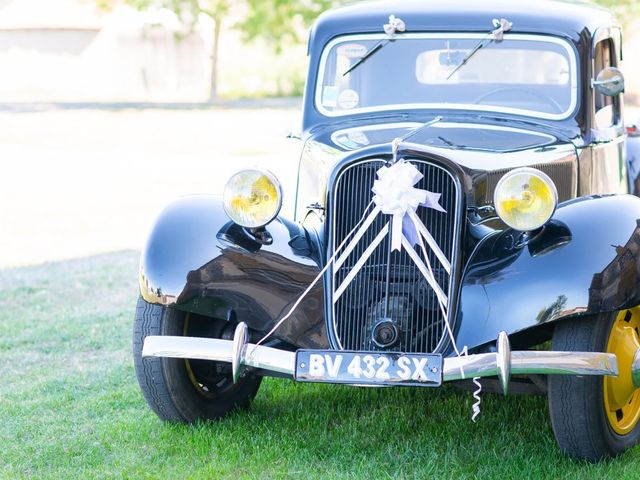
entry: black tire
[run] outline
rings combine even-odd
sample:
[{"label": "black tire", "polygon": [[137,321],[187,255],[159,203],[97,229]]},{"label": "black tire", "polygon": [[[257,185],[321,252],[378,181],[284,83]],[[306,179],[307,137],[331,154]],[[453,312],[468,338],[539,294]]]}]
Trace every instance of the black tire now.
[{"label": "black tire", "polygon": [[[595,462],[604,458],[613,457],[638,444],[640,440],[640,422],[630,432],[624,435],[617,434],[612,428],[605,409],[604,392],[604,378],[597,376],[549,375],[548,388],[549,409],[553,430],[560,449],[573,458]],[[552,351],[581,351],[606,352],[610,333],[618,314],[614,313],[567,321],[560,324],[555,328],[552,341]]]},{"label": "black tire", "polygon": [[234,326],[225,321],[187,314],[181,311],[158,305],[150,304],[140,298],[137,304],[133,332],[133,352],[136,375],[143,394],[150,407],[162,420],[172,422],[193,422],[199,420],[215,420],[225,416],[234,410],[247,408],[257,393],[262,379],[256,376],[247,376],[240,378],[236,384],[232,383],[230,365],[208,361],[165,358],[142,358],[141,353],[145,337],[152,335],[183,335],[216,338],[229,338],[232,334]]}]

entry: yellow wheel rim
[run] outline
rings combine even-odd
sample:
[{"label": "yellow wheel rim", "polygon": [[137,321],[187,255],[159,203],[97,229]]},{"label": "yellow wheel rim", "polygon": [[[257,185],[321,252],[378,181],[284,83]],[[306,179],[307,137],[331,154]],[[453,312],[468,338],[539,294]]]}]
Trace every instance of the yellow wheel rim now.
[{"label": "yellow wheel rim", "polygon": [[610,332],[607,347],[607,352],[616,354],[619,372],[619,377],[605,377],[603,390],[605,411],[611,428],[619,435],[625,435],[632,431],[640,419],[640,389],[635,388],[631,374],[631,367],[636,352],[640,347],[640,306],[619,312]]}]

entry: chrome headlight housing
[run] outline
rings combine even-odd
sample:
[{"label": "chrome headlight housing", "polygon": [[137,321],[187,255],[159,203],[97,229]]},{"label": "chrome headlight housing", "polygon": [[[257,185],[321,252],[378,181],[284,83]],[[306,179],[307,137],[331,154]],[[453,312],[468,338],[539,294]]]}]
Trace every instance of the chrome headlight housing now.
[{"label": "chrome headlight housing", "polygon": [[282,205],[282,187],[277,178],[270,171],[259,169],[246,169],[236,173],[226,183],[223,195],[223,206],[226,213],[232,221],[241,226],[249,228],[256,228],[264,226],[273,220],[278,214]]},{"label": "chrome headlight housing", "polygon": [[509,227],[521,231],[529,231],[537,229],[547,223],[555,211],[558,201],[558,196],[556,187],[552,180],[543,172],[533,168],[526,167],[515,169],[505,174],[499,181],[494,192],[494,205],[499,216]]}]

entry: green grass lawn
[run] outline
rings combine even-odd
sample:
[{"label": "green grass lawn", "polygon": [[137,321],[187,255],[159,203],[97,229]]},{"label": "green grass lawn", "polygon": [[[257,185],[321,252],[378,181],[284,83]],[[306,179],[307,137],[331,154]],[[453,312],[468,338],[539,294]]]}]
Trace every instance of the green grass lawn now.
[{"label": "green grass lawn", "polygon": [[618,459],[595,465],[568,460],[556,449],[544,397],[483,395],[482,413],[477,423],[470,422],[472,395],[449,387],[440,389],[369,389],[322,385],[304,385],[277,379],[266,379],[250,411],[236,414],[218,423],[183,426],[162,424],[147,407],[135,379],[130,351],[131,323],[136,301],[137,254],[131,251],[25,268],[0,270],[0,475],[4,478],[329,478],[577,478],[637,479],[640,475],[640,447]]}]

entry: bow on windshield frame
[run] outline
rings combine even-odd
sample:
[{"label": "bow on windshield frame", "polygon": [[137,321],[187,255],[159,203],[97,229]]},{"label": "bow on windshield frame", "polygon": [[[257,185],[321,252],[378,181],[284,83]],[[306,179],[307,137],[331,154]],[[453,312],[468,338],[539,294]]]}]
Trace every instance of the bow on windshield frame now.
[{"label": "bow on windshield frame", "polygon": [[404,21],[394,15],[389,15],[389,23],[384,25],[383,29],[388,36],[389,37],[380,41],[370,50],[344,72],[343,77],[350,73],[362,64],[373,55],[384,47],[389,43],[395,41],[395,37],[397,33],[402,33],[406,31],[406,26]]},{"label": "bow on windshield frame", "polygon": [[[448,80],[475,55],[478,51],[494,42],[499,43],[504,39],[504,32],[511,30],[512,26],[512,23],[505,19],[493,19],[494,29],[488,32],[487,36],[478,43],[449,74],[445,79]],[[488,41],[488,43],[484,43]]]}]

